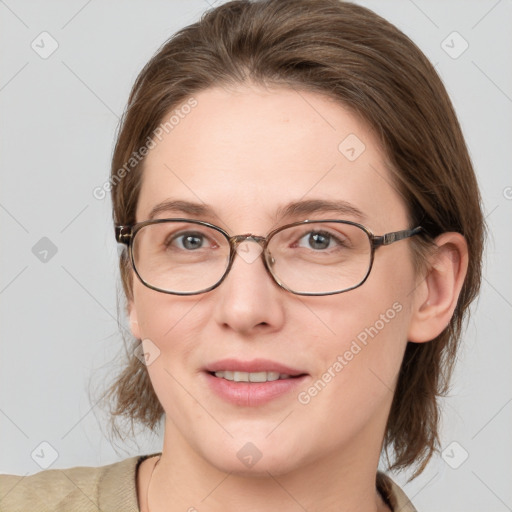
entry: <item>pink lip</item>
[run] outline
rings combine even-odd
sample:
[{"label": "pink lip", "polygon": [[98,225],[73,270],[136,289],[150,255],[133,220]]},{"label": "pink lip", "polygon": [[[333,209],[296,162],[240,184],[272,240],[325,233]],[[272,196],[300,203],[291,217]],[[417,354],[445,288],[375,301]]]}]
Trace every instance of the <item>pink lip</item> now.
[{"label": "pink lip", "polygon": [[[245,362],[232,359],[225,359],[208,365],[204,373],[207,383],[212,391],[224,400],[238,406],[256,406],[265,404],[292,391],[301,385],[308,376],[305,372],[269,360],[259,359]],[[230,371],[255,372],[270,371],[295,376],[292,378],[260,383],[230,381],[223,378],[215,377],[214,372],[223,370]]]},{"label": "pink lip", "polygon": [[251,361],[241,361],[234,359],[223,359],[210,364],[204,369],[208,372],[225,371],[258,372],[266,371],[269,372],[276,372],[293,376],[298,376],[307,373],[270,360],[262,359],[255,359]]}]

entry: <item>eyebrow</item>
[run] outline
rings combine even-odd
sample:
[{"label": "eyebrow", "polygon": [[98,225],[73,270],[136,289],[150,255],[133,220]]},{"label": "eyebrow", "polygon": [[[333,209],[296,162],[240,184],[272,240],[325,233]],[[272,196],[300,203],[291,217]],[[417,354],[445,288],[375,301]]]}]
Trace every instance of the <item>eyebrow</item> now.
[{"label": "eyebrow", "polygon": [[[349,215],[361,221],[367,220],[365,214],[359,209],[353,205],[343,200],[310,199],[306,200],[291,202],[285,205],[278,207],[276,211],[276,218],[285,218],[301,216],[306,216],[315,213],[332,213],[344,216]],[[161,213],[169,213],[171,212],[182,213],[195,216],[202,216],[217,217],[213,208],[205,204],[198,203],[182,200],[178,200],[168,199],[154,206],[149,213],[148,219],[151,220]]]},{"label": "eyebrow", "polygon": [[147,219],[151,220],[161,213],[175,212],[179,212],[191,215],[200,216],[214,216],[215,214],[212,208],[205,204],[195,203],[183,200],[175,200],[169,199],[155,205],[151,210]]},{"label": "eyebrow", "polygon": [[306,216],[315,213],[332,213],[344,216],[349,215],[361,221],[366,220],[366,217],[362,211],[355,206],[343,200],[309,199],[311,200],[306,200],[288,203],[287,205],[278,208],[276,214],[278,218],[285,218],[297,216]]}]

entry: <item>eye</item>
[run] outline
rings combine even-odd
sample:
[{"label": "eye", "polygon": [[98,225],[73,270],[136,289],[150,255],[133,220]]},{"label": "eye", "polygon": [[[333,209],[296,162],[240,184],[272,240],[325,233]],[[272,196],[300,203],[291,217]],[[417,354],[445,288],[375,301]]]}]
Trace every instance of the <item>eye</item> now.
[{"label": "eye", "polygon": [[326,231],[310,231],[301,237],[298,242],[298,245],[304,247],[301,243],[303,240],[307,248],[318,250],[330,249],[334,247],[346,247],[346,243],[341,239],[342,237],[335,236],[335,235]]},{"label": "eye", "polygon": [[188,231],[174,234],[166,240],[165,246],[169,248],[173,245],[177,246],[178,249],[182,249],[188,251],[193,251],[204,248],[203,244],[204,244],[209,240],[212,247],[216,246],[215,242],[209,239],[209,237],[203,233],[196,231]]}]

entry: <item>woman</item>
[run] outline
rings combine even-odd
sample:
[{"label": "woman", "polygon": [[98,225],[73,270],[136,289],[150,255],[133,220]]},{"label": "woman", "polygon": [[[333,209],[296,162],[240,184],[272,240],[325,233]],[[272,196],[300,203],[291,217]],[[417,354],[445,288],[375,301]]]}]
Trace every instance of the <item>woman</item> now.
[{"label": "woman", "polygon": [[438,445],[438,395],[445,390],[467,310],[480,285],[483,224],[478,187],[460,127],[444,87],[429,61],[403,33],[368,9],[335,0],[274,0],[253,3],[236,0],[220,6],[169,40],[142,70],[133,87],[114,151],[110,183],[116,239],[127,247],[119,260],[127,311],[135,341],[133,358],[110,392],[116,403],[114,414],[153,427],[165,417],[163,451],[98,468],[51,469],[26,478],[1,476],[2,495],[16,484],[17,488],[2,501],[9,511],[45,502],[49,510],[180,510],[341,510],[410,511],[415,507],[391,479],[376,469],[382,452],[389,454],[394,469],[414,467],[419,475]]}]

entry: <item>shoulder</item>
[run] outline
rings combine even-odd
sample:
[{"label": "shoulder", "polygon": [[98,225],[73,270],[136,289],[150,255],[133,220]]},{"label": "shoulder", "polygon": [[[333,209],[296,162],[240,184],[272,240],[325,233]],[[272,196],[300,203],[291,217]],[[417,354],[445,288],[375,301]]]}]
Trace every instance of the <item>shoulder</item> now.
[{"label": "shoulder", "polygon": [[387,475],[379,471],[377,474],[377,488],[381,494],[393,511],[406,512],[417,512],[411,501],[400,487]]},{"label": "shoulder", "polygon": [[97,467],[89,467],[83,466],[64,469],[48,469],[32,475],[0,475],[0,509],[5,512],[30,511],[44,511],[61,512],[72,510],[77,512],[90,510],[108,512],[119,510],[126,512],[139,512],[136,488],[136,473],[138,464],[149,455],[128,458],[113,464]]}]

